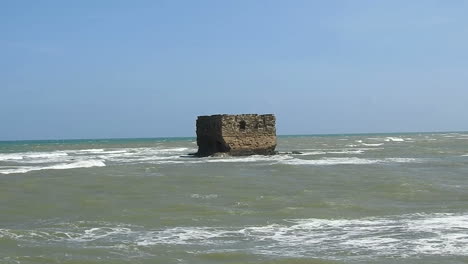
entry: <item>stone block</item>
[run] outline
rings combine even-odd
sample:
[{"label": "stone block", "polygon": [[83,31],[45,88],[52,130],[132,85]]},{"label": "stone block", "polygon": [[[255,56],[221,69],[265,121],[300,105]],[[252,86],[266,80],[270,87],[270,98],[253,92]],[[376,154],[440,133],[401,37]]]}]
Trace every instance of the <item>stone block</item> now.
[{"label": "stone block", "polygon": [[196,129],[198,149],[197,156],[208,156],[217,153],[226,153],[234,156],[260,154],[261,155],[270,155],[275,154],[276,142],[276,117],[272,114],[267,114],[263,115],[253,114],[229,115],[224,114],[222,115],[198,116],[196,123]]}]

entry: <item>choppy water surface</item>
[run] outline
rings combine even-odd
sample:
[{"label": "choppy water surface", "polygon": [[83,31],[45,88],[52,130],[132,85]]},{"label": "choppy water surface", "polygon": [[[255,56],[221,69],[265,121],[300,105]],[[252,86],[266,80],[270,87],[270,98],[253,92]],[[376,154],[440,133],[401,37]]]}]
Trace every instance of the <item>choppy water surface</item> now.
[{"label": "choppy water surface", "polygon": [[278,150],[282,152],[298,151],[302,154],[283,154],[272,156],[194,158],[186,154],[197,151],[194,139],[157,139],[0,142],[0,263],[468,263],[468,133],[438,133],[431,134],[354,135],[278,137]]}]

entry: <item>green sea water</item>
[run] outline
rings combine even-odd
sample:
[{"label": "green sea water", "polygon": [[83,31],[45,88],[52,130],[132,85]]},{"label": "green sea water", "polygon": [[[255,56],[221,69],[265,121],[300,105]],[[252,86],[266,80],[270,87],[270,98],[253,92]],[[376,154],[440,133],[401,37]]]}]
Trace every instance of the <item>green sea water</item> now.
[{"label": "green sea water", "polygon": [[[278,138],[278,150],[284,154],[268,156],[194,158],[186,154],[197,151],[194,138],[37,141],[0,142],[0,263],[274,263],[468,263],[468,133],[414,133],[407,134],[331,135],[325,136],[282,136]],[[296,150],[302,154],[285,154]]]}]

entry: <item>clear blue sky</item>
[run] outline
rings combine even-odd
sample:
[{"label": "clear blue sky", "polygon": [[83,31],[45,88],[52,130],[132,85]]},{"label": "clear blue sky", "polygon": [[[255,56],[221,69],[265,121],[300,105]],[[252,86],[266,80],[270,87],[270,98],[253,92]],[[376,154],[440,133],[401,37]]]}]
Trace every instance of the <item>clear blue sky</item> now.
[{"label": "clear blue sky", "polygon": [[269,0],[201,1],[114,1],[40,1],[6,0],[0,3],[0,140],[35,139],[195,136],[195,116],[222,113],[276,113],[279,134],[298,134],[468,130],[468,1],[393,0],[389,1],[275,1]]}]

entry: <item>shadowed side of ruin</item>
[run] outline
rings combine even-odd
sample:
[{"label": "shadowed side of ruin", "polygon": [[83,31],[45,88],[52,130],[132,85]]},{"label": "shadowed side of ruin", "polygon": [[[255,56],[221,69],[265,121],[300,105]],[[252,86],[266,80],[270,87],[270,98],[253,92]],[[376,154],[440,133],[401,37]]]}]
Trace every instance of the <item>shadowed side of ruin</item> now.
[{"label": "shadowed side of ruin", "polygon": [[270,155],[275,154],[276,142],[276,130],[275,126],[276,120],[275,116],[271,114],[262,115],[252,114],[244,114],[240,115],[223,115],[199,116],[196,123],[197,143],[199,148],[196,156],[208,156],[217,153],[226,153],[234,156],[260,154],[258,155]]}]

